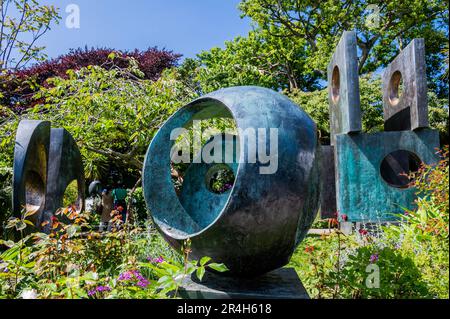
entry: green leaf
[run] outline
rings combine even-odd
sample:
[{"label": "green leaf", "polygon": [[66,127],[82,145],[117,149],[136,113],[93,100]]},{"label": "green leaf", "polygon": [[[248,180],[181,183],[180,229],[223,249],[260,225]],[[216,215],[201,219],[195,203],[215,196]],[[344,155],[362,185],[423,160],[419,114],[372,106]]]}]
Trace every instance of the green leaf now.
[{"label": "green leaf", "polygon": [[206,256],[202,258],[201,257],[200,264],[201,266],[205,266],[211,259],[211,258]]},{"label": "green leaf", "polygon": [[225,272],[229,270],[226,266],[225,264],[221,263],[220,264],[216,263],[212,263],[207,265],[209,266],[207,267],[211,267],[210,268],[219,272]]},{"label": "green leaf", "polygon": [[77,225],[72,225],[68,227],[66,231],[69,238],[70,238],[74,237],[77,233],[79,229],[79,226]]},{"label": "green leaf", "polygon": [[205,273],[205,267],[199,267],[196,272],[196,275],[200,281],[201,281]]},{"label": "green leaf", "polygon": [[34,227],[35,226],[34,223],[29,220],[26,220],[26,219],[22,221],[29,225]]}]

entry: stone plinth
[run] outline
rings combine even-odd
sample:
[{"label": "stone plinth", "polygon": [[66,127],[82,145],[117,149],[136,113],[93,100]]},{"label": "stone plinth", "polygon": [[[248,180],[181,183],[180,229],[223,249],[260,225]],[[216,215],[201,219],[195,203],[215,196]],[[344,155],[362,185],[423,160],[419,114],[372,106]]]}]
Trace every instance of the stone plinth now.
[{"label": "stone plinth", "polygon": [[309,299],[309,296],[304,287],[297,274],[293,268],[281,268],[256,278],[250,279],[235,278],[218,275],[210,272],[206,272],[201,283],[195,275],[186,278],[181,286],[179,293],[180,297],[187,299]]}]

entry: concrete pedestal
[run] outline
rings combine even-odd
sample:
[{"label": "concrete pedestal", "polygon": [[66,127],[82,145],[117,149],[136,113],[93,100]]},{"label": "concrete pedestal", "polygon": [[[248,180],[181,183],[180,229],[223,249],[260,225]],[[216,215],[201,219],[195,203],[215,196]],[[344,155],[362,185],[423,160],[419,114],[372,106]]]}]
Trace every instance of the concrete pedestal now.
[{"label": "concrete pedestal", "polygon": [[210,272],[206,272],[201,282],[196,278],[195,274],[185,279],[179,290],[179,296],[186,299],[309,299],[309,296],[299,278],[297,274],[293,268],[281,268],[259,277],[251,279],[233,278],[215,274]]}]

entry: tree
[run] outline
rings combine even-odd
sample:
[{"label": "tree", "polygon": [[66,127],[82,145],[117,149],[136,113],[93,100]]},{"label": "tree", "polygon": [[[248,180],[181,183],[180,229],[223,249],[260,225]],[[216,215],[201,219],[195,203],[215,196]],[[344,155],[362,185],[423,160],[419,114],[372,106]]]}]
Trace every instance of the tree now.
[{"label": "tree", "polygon": [[[19,114],[25,110],[41,102],[33,97],[41,86],[48,87],[47,79],[54,77],[58,77],[67,78],[66,70],[77,70],[90,65],[96,65],[107,69],[119,67],[120,68],[126,68],[129,63],[128,58],[133,57],[137,62],[140,70],[144,75],[144,79],[155,81],[160,77],[163,70],[175,66],[180,56],[170,51],[162,50],[153,47],[144,51],[136,50],[130,52],[126,51],[118,51],[106,48],[88,49],[89,48],[72,50],[68,53],[53,59],[39,63],[31,67],[6,73],[0,76],[0,85],[2,85],[2,96],[0,96],[0,104],[10,109]],[[113,63],[109,57],[111,54],[115,57]]]},{"label": "tree", "polygon": [[215,48],[198,54],[198,75],[197,79],[206,92],[230,85],[259,85],[278,90],[293,90],[313,91],[324,87],[326,78],[326,70],[332,54],[344,30],[356,30],[359,60],[359,71],[361,75],[376,72],[389,63],[413,38],[424,37],[426,42],[426,57],[429,86],[440,98],[448,95],[448,78],[442,76],[445,71],[445,46],[448,41],[448,12],[447,5],[439,1],[377,1],[369,3],[365,1],[338,1],[334,0],[320,1],[278,0],[243,0],[240,5],[243,15],[252,19],[255,29],[245,37],[239,37],[225,43],[225,49]]},{"label": "tree", "polygon": [[445,125],[448,121],[448,76],[444,76],[448,68],[448,2],[416,0],[410,1],[399,0],[387,1],[357,1],[327,0],[323,1],[277,0],[243,0],[240,5],[243,15],[251,19],[256,28],[245,37],[238,37],[232,41],[226,42],[224,49],[216,48],[200,53],[195,62],[189,61],[192,71],[197,76],[191,78],[195,78],[204,93],[223,87],[235,85],[257,85],[283,91],[299,103],[315,120],[321,130],[323,142],[327,142],[329,131],[327,91],[322,89],[326,86],[327,65],[344,30],[356,30],[361,84],[361,103],[363,111],[363,125],[366,131],[373,131],[381,129],[383,123],[382,110],[381,84],[379,79],[370,79],[372,74],[377,74],[414,38],[421,37],[425,39],[429,97],[430,120],[432,127],[440,129],[443,141],[448,141],[448,129]]},{"label": "tree", "polygon": [[60,17],[55,7],[47,5],[40,5],[37,0],[0,0],[0,70],[5,69],[17,70],[23,67],[32,60],[40,61],[45,60],[46,56],[42,53],[44,48],[37,45],[38,40],[50,29],[52,23],[59,23]]},{"label": "tree", "polygon": [[[112,67],[108,70],[98,66],[88,66],[75,71],[69,69],[67,78],[56,77],[48,81],[52,84],[48,88],[42,87],[35,97],[43,102],[19,116],[13,113],[0,126],[0,167],[12,167],[15,133],[20,119],[29,119],[50,120],[54,127],[64,127],[73,135],[83,155],[86,177],[91,180],[105,175],[105,167],[110,163],[114,163],[122,170],[139,178],[142,170],[143,157],[154,134],[161,124],[179,107],[196,97],[196,94],[176,80],[176,69],[166,71],[158,81],[145,80],[136,60],[129,58],[129,66],[125,68]],[[115,61],[111,54],[111,64]]]},{"label": "tree", "polygon": [[198,54],[199,68],[198,79],[204,91],[209,92],[222,87],[240,85],[256,85],[271,88],[275,90],[281,90],[285,89],[292,90],[300,89],[305,90],[318,89],[318,74],[309,70],[305,64],[306,60],[305,41],[299,38],[290,39],[271,36],[267,31],[259,29],[250,32],[247,37],[238,37],[232,41],[225,42],[225,49],[215,48]]},{"label": "tree", "polygon": [[244,15],[249,17],[261,27],[275,37],[301,38],[306,40],[310,67],[323,73],[334,49],[343,31],[348,30],[355,30],[357,34],[357,42],[360,53],[359,70],[361,74],[375,71],[379,67],[385,66],[412,38],[426,34],[425,38],[429,49],[428,55],[440,55],[442,48],[448,40],[448,1],[430,1],[420,0],[406,1],[402,0],[390,1],[379,0],[370,2],[363,0],[353,1],[333,0],[319,1],[287,0],[243,0],[240,7]]}]

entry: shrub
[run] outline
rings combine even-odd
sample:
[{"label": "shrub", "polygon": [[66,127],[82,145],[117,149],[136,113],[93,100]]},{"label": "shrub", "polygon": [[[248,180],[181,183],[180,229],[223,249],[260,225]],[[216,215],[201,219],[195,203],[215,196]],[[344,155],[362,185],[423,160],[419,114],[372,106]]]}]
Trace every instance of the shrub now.
[{"label": "shrub", "polygon": [[440,152],[441,160],[437,165],[422,165],[418,172],[412,175],[413,180],[412,184],[416,187],[419,197],[417,201],[417,209],[413,211],[405,211],[400,225],[387,228],[384,231],[390,245],[399,247],[403,254],[413,259],[416,265],[420,270],[433,298],[449,298],[449,185],[448,145]]},{"label": "shrub", "polygon": [[[80,214],[68,208],[59,211],[51,220],[51,234],[36,233],[24,236],[26,228],[30,222],[25,218],[31,214],[25,213],[19,218],[10,219],[7,227],[20,233],[21,239],[16,242],[10,241],[0,241],[10,248],[0,255],[0,299],[9,298],[167,298],[169,293],[176,297],[180,285],[185,276],[195,273],[201,281],[207,267],[222,272],[228,269],[222,264],[212,263],[208,256],[198,260],[189,260],[190,247],[188,242],[184,243],[180,257],[168,246],[149,223],[146,228],[134,227],[122,223],[119,218],[114,218],[113,231],[106,233],[98,233],[89,228],[90,214]],[[66,225],[59,221],[67,217],[72,222]]]},{"label": "shrub", "polygon": [[12,184],[11,186],[12,179],[12,169],[8,169],[0,167],[0,238],[4,233],[4,227],[7,219],[11,216],[11,212],[12,208],[11,206],[12,192]]},{"label": "shrub", "polygon": [[[400,218],[400,223],[386,226],[379,226],[369,232],[364,228],[356,234],[345,236],[339,232],[338,221],[334,219],[315,223],[318,225],[337,226],[329,236],[308,236],[293,255],[290,265],[295,267],[306,288],[312,297],[319,298],[449,298],[449,188],[448,146],[440,152],[442,159],[437,165],[422,165],[418,172],[412,175],[412,186],[416,187],[418,196],[416,211],[406,211]],[[379,271],[379,285],[367,283],[374,271]]]},{"label": "shrub", "polygon": [[[43,62],[29,68],[0,75],[0,84],[2,88],[2,95],[0,95],[0,105],[7,106],[15,112],[19,113],[43,101],[33,99],[33,95],[38,91],[41,86],[49,87],[47,79],[55,77],[67,78],[67,70],[77,70],[91,65],[100,66],[108,70],[116,67],[123,68],[128,67],[128,58],[133,58],[137,61],[139,69],[143,74],[144,79],[155,81],[160,77],[163,71],[176,65],[180,55],[164,50],[159,50],[155,47],[142,51],[136,50],[131,52],[125,51],[116,51],[112,49],[87,49],[89,48],[72,50],[67,54],[51,60]],[[113,56],[114,64],[109,60]]]}]

